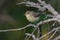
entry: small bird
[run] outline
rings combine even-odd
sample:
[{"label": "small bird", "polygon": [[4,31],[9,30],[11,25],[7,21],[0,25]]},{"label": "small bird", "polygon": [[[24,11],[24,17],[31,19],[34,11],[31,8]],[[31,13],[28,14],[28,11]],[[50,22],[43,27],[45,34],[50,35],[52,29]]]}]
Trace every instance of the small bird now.
[{"label": "small bird", "polygon": [[34,23],[32,22],[37,22],[39,19],[40,13],[39,13],[32,11],[27,11],[26,10],[25,15],[28,21]]},{"label": "small bird", "polygon": [[[26,10],[25,15],[28,21],[34,24],[37,24],[39,22],[40,18],[40,13],[39,13],[32,11],[27,11]],[[40,31],[40,35],[39,33],[40,37],[42,35],[41,30],[41,25],[39,25]],[[35,29],[33,28],[32,28],[33,30]],[[31,32],[31,29],[30,30]]]}]

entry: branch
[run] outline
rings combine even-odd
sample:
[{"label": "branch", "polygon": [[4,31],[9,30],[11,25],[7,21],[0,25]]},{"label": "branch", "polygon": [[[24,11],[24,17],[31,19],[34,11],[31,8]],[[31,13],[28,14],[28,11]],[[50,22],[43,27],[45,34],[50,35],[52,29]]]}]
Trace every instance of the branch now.
[{"label": "branch", "polygon": [[0,30],[0,32],[3,32],[14,31],[22,30],[28,27],[32,27],[31,26],[35,27],[35,25],[31,24],[29,24],[24,27],[16,29],[12,29],[4,30]]},{"label": "branch", "polygon": [[29,34],[31,33],[26,33],[27,36],[32,36],[33,40],[37,39],[36,38],[35,35]]},{"label": "branch", "polygon": [[56,27],[58,28],[53,28],[51,31],[39,38],[39,40],[43,38],[51,33],[56,30],[60,29],[60,27]]},{"label": "branch", "polygon": [[29,24],[24,27],[16,29],[12,29],[4,30],[0,30],[0,32],[4,32],[11,31],[15,31],[22,30],[28,27],[32,27],[30,26],[35,27],[37,27],[42,24],[49,22],[54,21],[57,19],[55,18],[51,18],[53,19],[43,20],[45,21],[40,21],[37,25],[31,24]]},{"label": "branch", "polygon": [[48,40],[51,40],[58,30],[56,30],[51,36]]},{"label": "branch", "polygon": [[44,8],[46,7],[41,7],[39,3],[29,2],[31,1],[25,1],[27,2],[16,3],[16,5],[19,5],[24,4],[28,7],[33,7],[37,8],[41,11],[47,10]]},{"label": "branch", "polygon": [[53,21],[54,21],[58,20],[56,18],[52,18],[47,20],[41,21],[37,24],[38,26],[45,23]]},{"label": "branch", "polygon": [[56,11],[55,10],[50,4],[46,4],[45,1],[39,0],[38,0],[44,7],[48,9],[48,11],[52,13],[54,16],[58,15],[58,12]]},{"label": "branch", "polygon": [[47,4],[46,7],[50,13],[51,12],[54,16],[58,16],[56,15],[60,14],[56,11],[55,10],[50,4]]}]

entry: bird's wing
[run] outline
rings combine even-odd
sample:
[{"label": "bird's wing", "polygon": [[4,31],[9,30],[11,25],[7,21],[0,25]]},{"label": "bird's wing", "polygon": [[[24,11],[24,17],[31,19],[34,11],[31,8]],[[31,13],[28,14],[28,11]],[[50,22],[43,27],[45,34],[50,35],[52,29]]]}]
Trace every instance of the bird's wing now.
[{"label": "bird's wing", "polygon": [[39,17],[40,15],[40,13],[34,13],[34,15],[33,13],[34,17]]}]

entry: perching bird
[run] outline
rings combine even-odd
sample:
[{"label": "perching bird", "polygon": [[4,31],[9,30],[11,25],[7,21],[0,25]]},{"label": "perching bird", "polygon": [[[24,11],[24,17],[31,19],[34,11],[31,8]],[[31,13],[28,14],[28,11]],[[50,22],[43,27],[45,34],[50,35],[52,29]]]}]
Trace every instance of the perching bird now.
[{"label": "perching bird", "polygon": [[34,23],[32,22],[37,22],[39,19],[40,13],[39,13],[32,11],[26,11],[25,14],[26,17],[29,22]]},{"label": "perching bird", "polygon": [[[28,21],[34,24],[38,23],[38,22],[40,19],[40,13],[39,13],[32,11],[27,11],[26,10],[25,15]],[[40,31],[41,33],[41,25],[39,25]],[[40,32],[40,37],[42,35]]]}]

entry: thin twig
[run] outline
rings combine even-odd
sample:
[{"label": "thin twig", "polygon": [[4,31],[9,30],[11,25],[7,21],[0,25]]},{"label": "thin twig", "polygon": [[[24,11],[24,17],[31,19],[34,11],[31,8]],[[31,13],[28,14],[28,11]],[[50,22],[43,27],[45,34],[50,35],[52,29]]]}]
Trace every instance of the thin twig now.
[{"label": "thin twig", "polygon": [[[31,34],[32,35],[33,35],[35,31],[36,31],[38,27],[36,27]],[[25,40],[30,40],[28,39],[32,36],[30,36]]]},{"label": "thin twig", "polygon": [[36,25],[30,24],[29,24],[26,26],[21,28],[15,29],[10,29],[4,30],[0,30],[0,32],[3,32],[14,31],[22,30],[28,27],[32,27],[30,26],[34,27]]},{"label": "thin twig", "polygon": [[53,28],[51,31],[39,38],[39,40],[43,38],[51,33],[56,30],[60,29],[60,27],[56,27],[58,28]]},{"label": "thin twig", "polygon": [[51,40],[58,30],[56,30],[48,40]]},{"label": "thin twig", "polygon": [[47,20],[41,21],[37,24],[38,26],[45,23],[53,21],[54,21],[58,20],[56,18],[52,18]]}]

